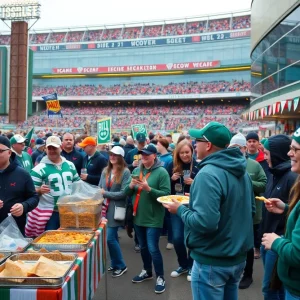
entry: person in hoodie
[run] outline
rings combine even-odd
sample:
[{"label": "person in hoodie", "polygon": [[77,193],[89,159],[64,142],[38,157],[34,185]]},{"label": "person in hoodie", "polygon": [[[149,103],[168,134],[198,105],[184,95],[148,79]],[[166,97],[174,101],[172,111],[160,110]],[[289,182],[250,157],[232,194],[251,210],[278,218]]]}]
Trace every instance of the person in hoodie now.
[{"label": "person in hoodie", "polygon": [[275,233],[265,233],[262,239],[262,244],[265,248],[265,249],[274,251],[278,255],[277,270],[277,274],[283,285],[285,290],[285,300],[300,300],[300,251],[299,252],[300,244],[300,176],[300,128],[292,135],[292,141],[288,155],[291,159],[291,171],[297,173],[298,177],[292,189],[289,205],[277,198],[273,198],[266,200],[266,209],[272,214],[277,214],[281,215],[287,213],[286,230],[284,236],[280,236]]},{"label": "person in hoodie", "polygon": [[174,199],[172,204],[163,204],[172,213],[176,213],[182,220],[185,226],[185,240],[186,246],[191,252],[191,256],[194,260],[191,277],[193,300],[203,299],[208,300],[237,300],[239,283],[243,273],[248,252],[253,246],[253,217],[255,213],[255,206],[253,190],[251,179],[246,170],[246,160],[240,149],[236,147],[227,149],[231,139],[231,134],[228,128],[217,122],[211,122],[201,129],[190,129],[189,134],[196,139],[197,155],[200,160],[199,171],[194,180],[190,189],[190,199],[189,208]]},{"label": "person in hoodie", "polygon": [[40,163],[32,169],[31,174],[36,190],[39,195],[39,202],[37,208],[36,208],[28,214],[25,230],[26,236],[35,237],[47,230],[54,230],[58,229],[60,225],[59,220],[59,216],[57,204],[57,200],[61,196],[70,194],[72,183],[80,180],[74,164],[63,157],[61,155],[62,148],[61,147],[62,143],[59,137],[55,136],[49,136],[46,141],[46,151],[47,155],[43,157]]},{"label": "person in hoodie", "polygon": [[14,218],[20,231],[24,236],[25,232],[26,214],[35,208],[38,204],[39,199],[34,187],[34,185],[29,173],[22,168],[17,162],[16,154],[11,151],[9,139],[4,136],[0,136],[0,183],[1,181],[0,190],[0,223],[7,217],[10,212]]},{"label": "person in hoodie", "polygon": [[141,165],[133,170],[132,177],[125,188],[125,192],[128,196],[132,196],[133,202],[134,228],[140,245],[143,264],[143,271],[132,279],[132,283],[139,283],[153,278],[152,273],[152,261],[157,276],[155,288],[155,293],[159,294],[165,292],[165,285],[163,261],[159,246],[159,241],[163,225],[165,210],[163,206],[157,201],[157,197],[165,196],[170,194],[170,179],[168,173],[157,158],[157,150],[154,145],[149,144],[139,151],[141,155]]},{"label": "person in hoodie", "polygon": [[[255,196],[258,196],[265,191],[266,186],[267,182],[267,178],[261,165],[256,161],[252,159],[248,158],[246,143],[246,139],[242,133],[238,133],[231,139],[229,147],[238,147],[245,156],[247,161],[246,171],[247,171],[251,178],[253,186],[253,191]],[[244,289],[249,288],[253,281],[253,276],[254,254],[254,250],[253,248],[248,251],[246,264],[242,279],[239,285],[239,289]],[[255,201],[256,209],[256,213],[253,220],[253,232],[259,232],[259,228],[262,216],[262,202],[258,200]],[[258,233],[258,239],[254,233],[254,248],[260,248],[260,239]]]},{"label": "person in hoodie", "polygon": [[36,164],[36,160],[39,156],[43,154],[45,149],[45,140],[41,139],[42,138],[37,138],[36,141],[36,150],[32,153],[31,157],[33,165],[35,166]]},{"label": "person in hoodie", "polygon": [[[268,180],[265,193],[265,198],[280,198],[284,203],[288,203],[290,192],[297,178],[297,174],[291,171],[291,161],[288,155],[289,149],[290,151],[291,140],[288,136],[279,134],[271,137],[264,143],[264,153],[269,166],[271,175]],[[273,299],[284,300],[284,288],[274,291],[269,288],[274,266],[277,259],[277,253],[272,250],[266,250],[264,246],[261,246],[261,252],[264,268],[264,274],[262,290],[265,300]],[[280,236],[284,234],[286,214],[276,214],[270,213],[263,205],[261,228],[261,234],[270,233],[274,233]]]}]

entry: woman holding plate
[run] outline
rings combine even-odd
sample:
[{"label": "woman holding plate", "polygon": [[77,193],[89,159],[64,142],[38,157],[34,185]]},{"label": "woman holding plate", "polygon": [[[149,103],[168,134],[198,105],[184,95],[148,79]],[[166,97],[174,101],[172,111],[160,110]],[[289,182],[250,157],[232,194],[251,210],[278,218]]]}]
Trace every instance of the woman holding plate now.
[{"label": "woman holding plate", "polygon": [[[173,164],[172,168],[173,172],[171,179],[171,195],[183,195],[190,192],[190,187],[193,181],[199,170],[197,161],[193,157],[193,148],[190,142],[186,138],[177,144],[174,153]],[[193,261],[186,249],[184,242],[184,224],[181,219],[175,214],[171,214],[171,221],[173,233],[173,242],[174,246],[177,256],[179,267],[171,273],[171,277],[176,278],[183,274],[188,273],[187,278],[188,281],[191,281],[191,272]]]}]

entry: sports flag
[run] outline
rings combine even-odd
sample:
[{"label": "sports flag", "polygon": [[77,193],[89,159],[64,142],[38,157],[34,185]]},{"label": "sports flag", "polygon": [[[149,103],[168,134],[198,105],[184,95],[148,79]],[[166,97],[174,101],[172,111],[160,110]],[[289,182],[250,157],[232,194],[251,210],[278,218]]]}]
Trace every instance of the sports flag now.
[{"label": "sports flag", "polygon": [[139,133],[144,133],[147,137],[147,132],[146,125],[144,124],[135,124],[131,126],[132,132],[132,136],[134,140],[136,139],[136,135]]},{"label": "sports flag", "polygon": [[62,117],[62,114],[60,104],[58,99],[57,98],[57,93],[52,93],[54,94],[45,95],[47,96],[42,96],[43,99],[46,103],[48,113],[48,117],[58,117],[56,116]]},{"label": "sports flag", "polygon": [[110,116],[109,118],[105,118],[103,119],[97,120],[97,144],[105,144],[110,143],[111,139],[111,127],[112,119]]},{"label": "sports flag", "polygon": [[25,145],[27,147],[29,147],[31,142],[32,136],[34,131],[34,127],[32,127],[32,128],[27,134],[25,137],[26,138]]}]

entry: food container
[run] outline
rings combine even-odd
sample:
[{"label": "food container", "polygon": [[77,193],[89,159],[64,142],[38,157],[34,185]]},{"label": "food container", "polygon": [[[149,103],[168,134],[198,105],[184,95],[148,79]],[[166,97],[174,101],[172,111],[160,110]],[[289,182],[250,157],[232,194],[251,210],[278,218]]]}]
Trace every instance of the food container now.
[{"label": "food container", "polygon": [[[45,232],[35,239],[34,240],[31,244],[34,250],[39,250],[43,248],[49,251],[57,250],[62,251],[77,252],[86,251],[88,248],[88,246],[93,239],[95,234],[95,232],[91,231],[61,230],[57,231],[58,230],[50,230]],[[88,242],[80,244],[76,244],[58,243],[39,243],[39,240],[43,237],[49,234],[52,235],[57,233],[73,233],[88,234],[90,238],[89,238]]]},{"label": "food container", "polygon": [[84,201],[75,202],[59,203],[57,204],[58,206],[60,221],[60,227],[63,229],[90,229],[94,230],[98,229],[101,219],[102,200],[86,200]]},{"label": "food container", "polygon": [[[65,281],[68,274],[73,267],[78,256],[77,254],[69,254],[64,257],[58,259],[50,253],[38,253],[40,254],[32,253],[22,253],[13,255],[8,259],[16,261],[20,260],[29,265],[34,265],[37,261],[42,255],[59,263],[64,264],[68,266],[68,268],[64,275],[60,277],[0,277],[0,287],[11,287],[24,289],[28,289],[32,288],[34,289],[39,288],[56,289],[61,287]],[[4,263],[0,265],[0,273],[5,269],[5,263]]]},{"label": "food container", "polygon": [[6,259],[10,257],[12,253],[8,252],[0,252],[0,264],[2,264]]}]

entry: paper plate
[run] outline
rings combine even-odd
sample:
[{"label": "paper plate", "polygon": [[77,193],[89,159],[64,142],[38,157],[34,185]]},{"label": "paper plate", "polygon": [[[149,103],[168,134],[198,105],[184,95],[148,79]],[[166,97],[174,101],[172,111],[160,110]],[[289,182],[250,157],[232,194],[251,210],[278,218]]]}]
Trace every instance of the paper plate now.
[{"label": "paper plate", "polygon": [[181,202],[181,204],[188,204],[189,202],[189,198],[188,196],[178,195],[168,195],[170,196],[165,196],[157,198],[157,201],[161,203],[172,203],[172,199],[174,199]]}]

